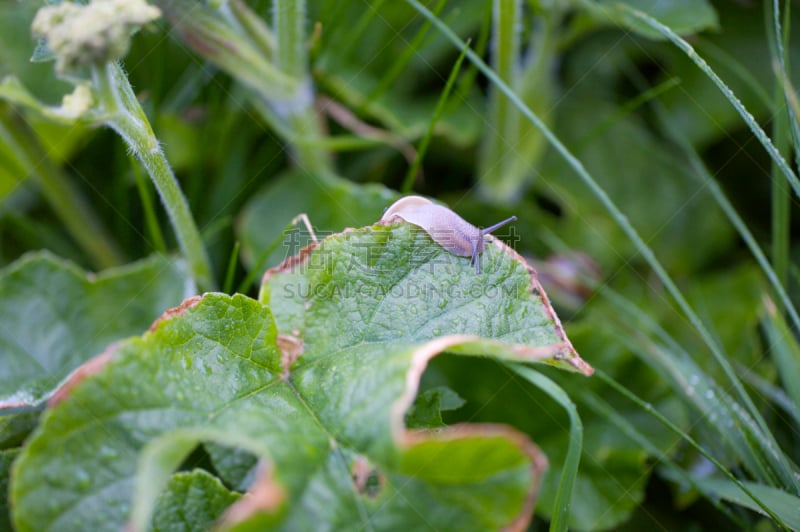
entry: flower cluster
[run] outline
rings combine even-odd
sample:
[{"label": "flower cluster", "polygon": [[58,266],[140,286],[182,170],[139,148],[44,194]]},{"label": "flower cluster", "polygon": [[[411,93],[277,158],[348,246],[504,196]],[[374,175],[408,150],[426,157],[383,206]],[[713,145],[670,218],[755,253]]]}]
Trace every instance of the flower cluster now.
[{"label": "flower cluster", "polygon": [[140,27],[160,17],[161,13],[159,9],[150,5],[144,0],[92,0],[88,5],[84,5],[67,2],[41,8],[37,13],[32,25],[32,30],[35,35],[44,38],[51,51],[56,55],[58,72],[74,71],[77,67],[113,61],[122,57],[128,52],[131,35]]}]

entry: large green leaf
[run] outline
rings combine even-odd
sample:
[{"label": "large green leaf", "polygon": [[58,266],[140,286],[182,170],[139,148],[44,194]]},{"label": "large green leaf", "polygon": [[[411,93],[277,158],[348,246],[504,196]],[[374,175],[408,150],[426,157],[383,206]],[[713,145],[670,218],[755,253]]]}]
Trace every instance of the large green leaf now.
[{"label": "large green leaf", "polygon": [[331,236],[318,245],[310,245],[298,255],[266,274],[259,300],[271,306],[280,330],[303,338],[306,361],[310,347],[316,343],[328,350],[356,342],[419,341],[455,334],[501,339],[505,342],[548,347],[549,352],[538,358],[555,366],[589,374],[593,371],[576,353],[569,342],[532,269],[516,253],[493,237],[481,256],[483,274],[476,274],[469,257],[456,257],[434,243],[427,233],[411,224],[402,223],[397,225],[379,225]]},{"label": "large green leaf", "polygon": [[482,254],[484,273],[478,276],[468,258],[451,256],[413,225],[373,226],[329,237],[268,273],[260,298],[272,308],[244,296],[212,294],[190,300],[156,324],[147,335],[122,342],[103,369],[81,382],[49,412],[15,464],[12,494],[18,530],[117,530],[129,520],[140,529],[148,525],[157,496],[175,470],[198,444],[208,442],[245,450],[262,461],[248,494],[226,511],[223,523],[301,530],[316,529],[322,522],[334,529],[361,527],[380,529],[497,529],[507,525],[523,526],[529,518],[545,460],[530,441],[513,428],[489,424],[452,426],[433,430],[406,430],[403,416],[413,402],[426,363],[442,351],[526,362],[543,362],[591,374],[591,368],[576,355],[530,269],[510,250],[492,238]]},{"label": "large green leaf", "polygon": [[48,397],[57,385],[74,369],[91,357],[100,353],[112,342],[140,332],[165,310],[176,305],[186,296],[188,278],[182,263],[162,257],[155,257],[123,268],[108,270],[98,275],[85,273],[73,265],[46,253],[34,253],[24,257],[0,272],[0,397],[0,410],[33,405]]}]

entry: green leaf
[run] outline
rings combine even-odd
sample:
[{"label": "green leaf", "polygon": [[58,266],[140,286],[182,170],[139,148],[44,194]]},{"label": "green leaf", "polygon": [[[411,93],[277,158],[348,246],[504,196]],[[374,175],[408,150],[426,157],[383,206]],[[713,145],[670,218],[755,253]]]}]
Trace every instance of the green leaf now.
[{"label": "green leaf", "polygon": [[583,426],[575,405],[563,389],[545,376],[526,367],[517,365],[510,368],[543,391],[559,404],[567,413],[570,420],[569,441],[559,480],[559,484],[556,494],[553,514],[551,520],[551,531],[555,532],[567,529],[573,495],[574,486],[580,461],[583,439]]},{"label": "green leaf", "polygon": [[[310,245],[304,252],[266,274],[259,300],[271,306],[280,330],[303,336],[306,354],[312,342],[328,350],[357,339],[369,342],[430,340],[446,335],[466,335],[537,347],[541,354],[531,356],[546,364],[590,375],[593,370],[577,354],[569,342],[532,269],[504,244],[492,237],[480,257],[483,274],[476,274],[469,257],[457,257],[436,244],[426,232],[411,224],[377,225],[331,236],[317,245]],[[500,344],[488,342],[482,354],[504,351]],[[468,350],[464,354],[478,354]]]},{"label": "green leaf", "polygon": [[[209,442],[250,452],[262,462],[249,494],[226,512],[225,526],[253,526],[262,519],[293,530],[312,529],[324,522],[334,528],[411,529],[421,527],[484,530],[526,525],[545,461],[530,441],[515,429],[498,425],[461,425],[430,431],[405,429],[403,419],[414,398],[427,361],[443,351],[523,362],[542,362],[591,373],[591,369],[574,353],[529,268],[511,251],[490,237],[482,256],[484,274],[476,275],[469,258],[450,255],[412,225],[371,226],[328,238],[269,274],[261,294],[273,309],[241,295],[208,294],[188,301],[142,337],[122,342],[102,370],[78,383],[46,416],[15,465],[12,493],[17,530],[120,529],[128,520],[136,530],[147,526],[158,494],[179,465],[198,444]],[[397,297],[399,289],[408,296],[412,287],[452,290],[424,298]],[[342,295],[377,286],[394,287],[394,291],[344,300]],[[456,294],[453,278],[473,287],[471,293]],[[314,298],[299,297],[301,285],[314,289]],[[337,293],[325,295],[325,288],[337,288]]]},{"label": "green leaf", "polygon": [[795,335],[783,316],[778,312],[772,300],[767,300],[765,304],[766,310],[762,323],[768,346],[768,350],[776,364],[781,381],[789,397],[794,405],[795,409],[800,409],[800,348]]},{"label": "green leaf", "polygon": [[0,405],[0,409],[19,408],[36,404],[47,398],[69,373],[91,357],[100,354],[111,342],[143,331],[166,309],[181,301],[184,295],[187,276],[181,262],[161,257],[155,257],[123,268],[107,270],[99,275],[89,274],[48,253],[32,253],[20,259],[0,272]]},{"label": "green leaf", "polygon": [[37,43],[33,53],[30,59],[31,62],[45,62],[54,61],[56,58],[55,54],[47,45],[45,39],[40,39]]},{"label": "green leaf", "polygon": [[213,523],[220,517],[225,509],[239,499],[241,495],[226,489],[217,478],[202,470],[194,470],[190,472],[181,472],[172,476],[167,485],[165,491],[159,496],[154,514],[154,522],[159,524],[151,529],[156,531],[177,531],[208,530]]},{"label": "green leaf", "polygon": [[221,445],[210,443],[204,443],[204,447],[209,456],[215,470],[218,474],[221,480],[228,486],[240,491],[245,491],[252,480],[251,477],[257,465],[257,458],[250,453],[239,449],[226,447]]},{"label": "green leaf", "polygon": [[332,176],[314,176],[304,172],[297,171],[283,174],[253,197],[243,210],[237,225],[237,235],[240,241],[244,263],[250,268],[259,267],[263,271],[265,265],[272,266],[295,254],[313,239],[304,226],[300,226],[286,237],[281,245],[267,257],[260,256],[280,235],[282,230],[294,217],[303,212],[307,214],[320,238],[335,231],[340,231],[346,227],[358,227],[378,221],[387,206],[397,198],[396,193],[378,184],[358,184],[348,180]]},{"label": "green leaf", "polygon": [[[556,500],[563,478],[568,475],[571,464],[567,461],[573,436],[570,420],[558,403],[505,368],[489,362],[467,365],[448,356],[432,369],[440,369],[448,375],[448,384],[467,400],[465,407],[453,415],[454,421],[468,419],[479,423],[493,421],[508,423],[535,437],[537,443],[547,455],[550,467],[543,480],[537,504],[537,515],[551,520],[560,509]],[[651,468],[647,461],[647,453],[614,430],[606,420],[581,407],[580,416],[583,423],[583,441],[581,459],[572,491],[572,501],[566,525],[577,530],[612,529],[620,526],[643,500]],[[598,383],[595,378],[587,382],[569,375],[558,381],[574,400],[582,388],[597,389]],[[637,426],[641,426],[645,420],[634,409],[618,407],[624,416],[634,418]],[[654,428],[658,439],[665,433],[654,423],[649,423],[644,430]],[[629,376],[645,381],[645,375],[641,372]],[[674,444],[674,439],[663,437],[664,445]]]},{"label": "green leaf", "polygon": [[443,411],[454,410],[460,408],[465,402],[456,392],[444,386],[440,386],[425,391],[419,395],[411,406],[406,414],[405,422],[407,427],[412,428],[437,428],[445,426],[441,415]]}]

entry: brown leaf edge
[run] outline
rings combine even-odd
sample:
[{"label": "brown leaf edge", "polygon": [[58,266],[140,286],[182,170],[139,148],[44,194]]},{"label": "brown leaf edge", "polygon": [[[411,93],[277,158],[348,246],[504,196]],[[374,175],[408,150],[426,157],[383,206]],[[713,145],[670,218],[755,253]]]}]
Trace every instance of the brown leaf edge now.
[{"label": "brown leaf edge", "polygon": [[203,295],[196,295],[185,299],[179,306],[168,309],[161,314],[153,323],[149,328],[149,332],[154,332],[162,322],[167,321],[175,317],[182,316],[187,310],[196,306],[203,298],[205,294]]},{"label": "brown leaf edge", "polygon": [[107,363],[111,361],[121,342],[114,342],[107,347],[102,353],[91,358],[79,366],[71,373],[67,377],[56,389],[47,402],[47,407],[52,408],[66,399],[77,385],[87,378],[98,373]]},{"label": "brown leaf edge", "polygon": [[252,484],[239,500],[228,507],[215,525],[213,530],[223,530],[234,527],[247,520],[255,514],[269,514],[279,511],[286,499],[286,493],[282,486],[275,482],[271,467],[262,461],[257,465],[256,477]]},{"label": "brown leaf edge", "polygon": [[[84,362],[72,371],[53,391],[47,399],[45,403],[49,409],[67,398],[75,387],[86,378],[97,373],[111,360],[119,345],[119,342],[112,342],[102,353],[91,358]],[[5,410],[10,410],[18,408],[27,408],[35,406],[35,401],[0,401],[0,414]]]},{"label": "brown leaf edge", "polygon": [[[67,377],[56,389],[47,401],[48,408],[52,408],[67,398],[78,384],[87,378],[98,373],[113,357],[122,341],[112,343],[100,354],[86,361],[70,373]],[[202,300],[203,296],[193,296],[184,300],[179,306],[168,309],[159,316],[150,327],[148,331],[152,333],[162,322],[184,314],[189,309],[195,306]]]},{"label": "brown leaf edge", "polygon": [[[486,235],[487,241],[518,262],[528,271],[530,277],[529,292],[541,299],[546,313],[553,323],[560,341],[560,349],[550,354],[550,358],[567,362],[574,370],[586,376],[591,376],[594,372],[594,368],[582,359],[567,336],[562,324],[539,280],[535,268],[524,258],[503,242],[491,235]],[[296,267],[305,263],[316,248],[329,239],[336,238],[352,233],[356,229],[348,228],[341,232],[331,235],[320,241],[311,243],[299,250],[297,254],[286,259],[280,264],[267,270],[262,277],[262,286],[273,276],[283,273],[290,272]],[[388,226],[398,224],[405,224],[409,222],[393,220],[374,224],[378,226]]]},{"label": "brown leaf edge", "polygon": [[[46,407],[52,408],[67,398],[78,384],[87,378],[99,372],[113,357],[121,341],[110,344],[102,353],[91,358],[84,362],[76,368],[59,384],[46,401]],[[203,296],[193,296],[186,299],[178,306],[165,311],[153,322],[148,331],[153,332],[162,322],[184,314],[188,309],[197,305],[201,300]],[[21,400],[19,401],[0,401],[0,411],[34,406],[36,402]],[[90,283],[95,282],[91,274],[87,274]]]},{"label": "brown leaf edge", "polygon": [[[117,348],[118,342],[113,342],[103,352],[88,359],[74,369],[50,394],[42,399],[38,399],[26,394],[15,394],[10,397],[0,400],[0,416],[12,413],[17,409],[24,410],[37,409],[42,406],[50,407],[54,406],[66,398],[75,386],[85,378],[98,372],[112,357],[113,353]],[[45,261],[64,269],[72,276],[81,283],[91,287],[112,277],[124,275],[138,264],[144,264],[152,259],[146,259],[122,266],[99,272],[85,271],[70,261],[45,250],[40,250],[27,253],[8,267],[3,270],[3,275],[18,271],[30,263]],[[150,330],[156,326],[154,322]],[[159,319],[164,318],[168,311]]]}]

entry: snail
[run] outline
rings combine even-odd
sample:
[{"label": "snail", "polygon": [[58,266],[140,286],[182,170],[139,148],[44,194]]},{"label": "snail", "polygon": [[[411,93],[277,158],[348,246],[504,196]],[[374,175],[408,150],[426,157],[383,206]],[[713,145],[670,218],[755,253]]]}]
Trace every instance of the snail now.
[{"label": "snail", "polygon": [[388,221],[394,218],[400,218],[425,230],[437,244],[454,255],[466,257],[471,257],[470,264],[475,266],[477,275],[481,273],[479,257],[484,248],[484,236],[509,223],[517,220],[516,215],[511,217],[487,228],[480,229],[472,225],[448,208],[434,203],[427,199],[419,196],[408,196],[398,200],[389,207],[379,221]]}]

